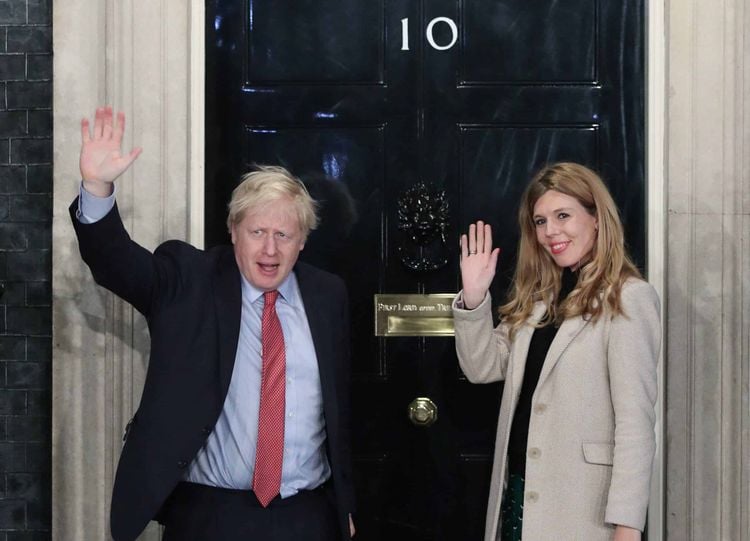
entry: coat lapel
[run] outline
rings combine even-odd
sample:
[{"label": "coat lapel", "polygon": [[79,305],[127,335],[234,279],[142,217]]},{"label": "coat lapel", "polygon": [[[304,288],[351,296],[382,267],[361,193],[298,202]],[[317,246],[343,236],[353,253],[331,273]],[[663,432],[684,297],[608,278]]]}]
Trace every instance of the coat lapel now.
[{"label": "coat lapel", "polygon": [[565,320],[559,328],[547,353],[536,388],[540,388],[574,338],[581,332],[589,321],[580,316],[576,316]]},{"label": "coat lapel", "polygon": [[226,393],[230,382],[237,351],[241,318],[242,301],[241,278],[235,259],[233,250],[230,249],[220,257],[218,272],[214,276],[214,296],[219,338],[219,375],[222,392]]},{"label": "coat lapel", "polygon": [[316,354],[324,400],[324,405],[336,403],[335,397],[330,394],[336,390],[332,373],[333,367],[330,361],[332,357],[330,340],[332,323],[327,316],[326,292],[317,286],[309,267],[303,263],[298,263],[294,270],[298,283]]},{"label": "coat lapel", "polygon": [[[537,389],[541,386],[574,338],[581,332],[589,321],[580,316],[566,319],[558,330],[545,358],[537,385]],[[519,392],[522,385],[531,338],[535,329],[533,326],[542,318],[546,310],[545,303],[537,302],[534,307],[526,325],[519,329],[515,342],[514,354],[524,362],[514,362],[512,379],[513,389]]]}]

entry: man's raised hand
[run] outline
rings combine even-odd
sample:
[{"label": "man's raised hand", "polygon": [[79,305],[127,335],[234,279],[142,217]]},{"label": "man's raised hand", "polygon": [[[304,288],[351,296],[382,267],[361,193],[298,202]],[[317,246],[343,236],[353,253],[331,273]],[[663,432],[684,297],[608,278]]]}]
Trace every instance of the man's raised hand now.
[{"label": "man's raised hand", "polygon": [[113,109],[109,106],[96,108],[93,131],[90,130],[90,121],[86,118],[82,119],[81,124],[82,143],[80,157],[80,171],[85,189],[94,195],[105,197],[110,195],[113,191],[112,185],[115,179],[125,172],[142,151],[140,147],[135,148],[125,155],[121,155],[121,146],[125,125],[125,115],[121,112],[117,113],[116,122],[113,118]]}]

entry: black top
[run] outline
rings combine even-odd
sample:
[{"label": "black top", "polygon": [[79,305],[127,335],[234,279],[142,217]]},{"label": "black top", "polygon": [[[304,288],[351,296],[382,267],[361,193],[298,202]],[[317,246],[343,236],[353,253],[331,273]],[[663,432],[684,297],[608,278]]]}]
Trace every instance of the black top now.
[{"label": "black top", "polygon": [[[531,339],[524,373],[523,382],[518,402],[514,414],[511,429],[508,448],[508,463],[509,473],[525,477],[525,472],[528,432],[531,410],[531,403],[548,350],[557,332],[558,326],[551,322],[545,326],[535,329]],[[565,267],[563,271],[561,289],[556,303],[559,305],[575,287],[578,278],[578,274]]]}]

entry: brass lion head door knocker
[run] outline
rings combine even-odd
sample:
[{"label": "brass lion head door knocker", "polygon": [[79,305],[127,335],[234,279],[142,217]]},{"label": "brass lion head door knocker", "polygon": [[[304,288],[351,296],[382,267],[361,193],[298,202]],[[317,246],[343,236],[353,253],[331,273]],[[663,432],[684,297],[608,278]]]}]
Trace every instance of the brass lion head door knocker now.
[{"label": "brass lion head door knocker", "polygon": [[433,271],[441,268],[448,263],[448,251],[446,241],[446,234],[449,222],[449,205],[445,191],[428,192],[424,184],[419,183],[405,191],[398,200],[398,229],[403,233],[398,248],[400,260],[404,266],[413,271]]}]

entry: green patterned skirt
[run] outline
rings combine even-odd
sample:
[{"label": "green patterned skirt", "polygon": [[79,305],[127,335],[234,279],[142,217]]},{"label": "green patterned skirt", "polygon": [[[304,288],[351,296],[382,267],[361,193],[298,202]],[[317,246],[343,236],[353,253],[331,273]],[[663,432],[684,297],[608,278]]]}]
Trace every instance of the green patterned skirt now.
[{"label": "green patterned skirt", "polygon": [[521,541],[523,515],[524,493],[524,487],[525,481],[522,476],[515,474],[510,474],[507,487],[503,496],[501,510],[502,524],[500,541]]}]

